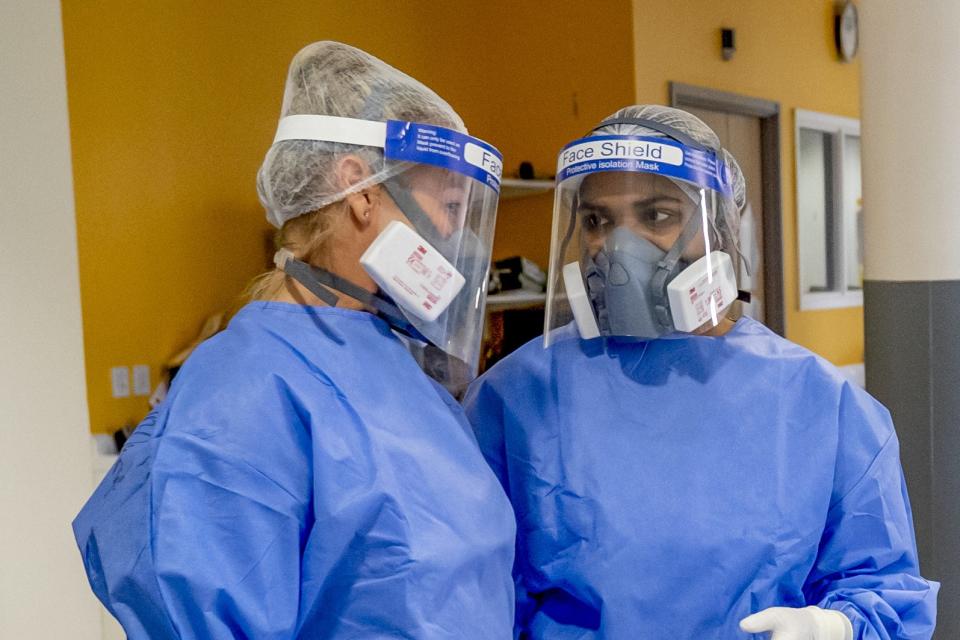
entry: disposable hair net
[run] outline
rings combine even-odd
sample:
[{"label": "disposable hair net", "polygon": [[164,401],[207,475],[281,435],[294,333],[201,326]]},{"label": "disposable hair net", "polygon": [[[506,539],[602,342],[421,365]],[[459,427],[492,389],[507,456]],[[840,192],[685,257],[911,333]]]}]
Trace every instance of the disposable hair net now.
[{"label": "disposable hair net", "polygon": [[[292,115],[324,115],[375,121],[399,120],[426,123],[466,132],[463,122],[449,104],[424,85],[366,52],[338,42],[322,41],[308,45],[296,54],[289,67],[280,118]],[[383,182],[407,169],[401,162],[385,165],[381,148],[312,140],[282,140],[271,146],[258,173],[257,184],[258,194],[271,224],[279,228],[288,220],[339,201],[349,194]],[[347,189],[338,184],[333,171],[338,158],[346,154],[358,155],[370,166],[371,176]]]},{"label": "disposable hair net", "polygon": [[[734,255],[740,253],[736,242],[739,235],[740,215],[746,205],[746,185],[744,176],[733,155],[723,148],[715,132],[699,118],[683,110],[659,105],[635,105],[621,109],[603,120],[609,120],[633,118],[649,120],[678,130],[696,142],[714,151],[726,165],[730,173],[730,184],[732,188],[734,208],[722,202],[718,218],[711,221],[715,226],[721,244],[718,248],[725,250]],[[606,135],[626,135],[650,137],[669,138],[666,134],[639,125],[618,123],[599,128],[592,132],[591,136]],[[690,195],[694,188],[681,180],[673,180],[675,184]],[[697,196],[691,194],[691,198],[696,200]]]}]

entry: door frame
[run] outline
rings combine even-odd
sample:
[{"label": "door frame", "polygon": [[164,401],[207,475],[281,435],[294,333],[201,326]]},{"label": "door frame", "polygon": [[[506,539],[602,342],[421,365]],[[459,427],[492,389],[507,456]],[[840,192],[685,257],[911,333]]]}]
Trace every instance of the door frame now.
[{"label": "door frame", "polygon": [[784,337],[786,330],[786,314],[784,292],[780,125],[780,106],[778,102],[702,87],[675,82],[669,82],[670,105],[677,108],[700,108],[727,113],[755,117],[760,120],[761,132],[761,168],[763,176],[761,195],[763,212],[764,280],[764,325]]}]

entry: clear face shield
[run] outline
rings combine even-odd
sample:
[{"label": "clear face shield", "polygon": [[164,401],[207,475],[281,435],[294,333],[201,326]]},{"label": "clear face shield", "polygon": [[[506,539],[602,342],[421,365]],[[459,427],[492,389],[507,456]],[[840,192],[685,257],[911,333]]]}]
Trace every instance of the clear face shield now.
[{"label": "clear face shield", "polygon": [[608,335],[647,341],[678,332],[697,333],[718,325],[738,295],[736,272],[738,253],[729,218],[736,213],[728,170],[715,152],[692,142],[659,137],[600,135],[577,140],[564,147],[559,157],[553,223],[544,344],[548,346],[566,332],[575,331],[584,340]]},{"label": "clear face shield", "polygon": [[[321,116],[292,116],[282,119],[278,139],[304,138],[383,147],[385,181],[379,183],[396,207],[396,218],[386,225],[359,261],[380,289],[374,295],[333,274],[282,255],[278,261],[286,271],[328,304],[335,304],[340,293],[360,301],[384,318],[403,338],[423,369],[456,395],[477,375],[483,327],[486,286],[500,186],[502,156],[493,146],[466,134],[434,125],[398,121],[376,122]],[[360,183],[355,191],[370,186]]]}]

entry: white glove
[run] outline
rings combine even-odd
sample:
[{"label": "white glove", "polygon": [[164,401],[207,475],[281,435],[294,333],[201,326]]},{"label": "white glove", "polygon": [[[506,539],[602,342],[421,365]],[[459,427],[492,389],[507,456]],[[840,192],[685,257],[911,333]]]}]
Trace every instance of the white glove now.
[{"label": "white glove", "polygon": [[813,606],[802,608],[771,607],[741,620],[740,629],[748,633],[770,632],[770,640],[853,640],[853,630],[851,621],[842,613],[838,611],[823,609]]}]

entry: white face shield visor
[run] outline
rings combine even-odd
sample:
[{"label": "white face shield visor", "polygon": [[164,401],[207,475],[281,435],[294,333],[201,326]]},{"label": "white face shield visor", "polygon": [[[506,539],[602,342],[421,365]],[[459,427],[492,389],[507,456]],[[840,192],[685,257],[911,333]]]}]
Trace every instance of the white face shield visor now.
[{"label": "white face shield visor", "polygon": [[576,140],[562,150],[558,160],[544,344],[548,346],[565,332],[576,331],[583,340],[609,335],[646,341],[678,332],[696,333],[717,325],[738,296],[736,269],[738,253],[729,217],[736,214],[728,170],[716,153],[678,133],[675,137],[598,135]]},{"label": "white face shield visor", "polygon": [[[280,255],[281,267],[330,305],[335,304],[339,293],[347,295],[371,307],[407,338],[412,352],[427,372],[454,391],[476,377],[483,327],[486,286],[502,170],[502,154],[486,142],[457,131],[433,125],[400,121],[377,122],[327,116],[294,115],[282,119],[275,140],[313,140],[383,148],[384,165],[377,180],[407,219],[388,223],[361,258],[360,263],[381,290],[374,296],[334,274]],[[363,181],[342,195],[372,186]]]}]

